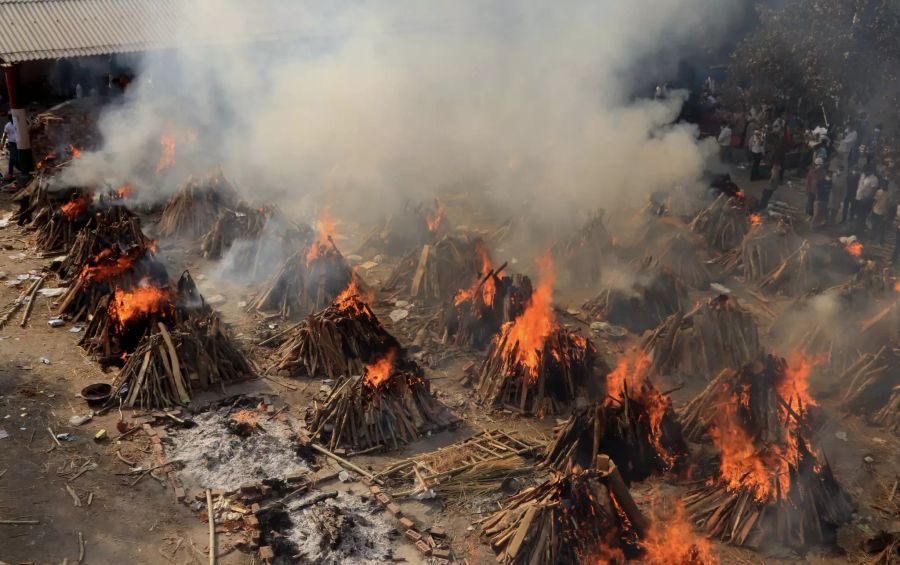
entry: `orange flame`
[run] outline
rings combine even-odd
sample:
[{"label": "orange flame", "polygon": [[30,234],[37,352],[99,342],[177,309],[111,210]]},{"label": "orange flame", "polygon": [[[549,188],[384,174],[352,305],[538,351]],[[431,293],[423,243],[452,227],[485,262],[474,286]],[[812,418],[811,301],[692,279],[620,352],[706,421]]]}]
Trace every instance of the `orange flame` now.
[{"label": "orange flame", "polygon": [[713,553],[710,541],[696,534],[687,517],[682,503],[677,501],[673,512],[664,523],[653,522],[641,544],[645,552],[642,561],[648,565],[713,565],[719,563],[719,558]]},{"label": "orange flame", "polygon": [[624,397],[626,388],[632,392],[639,390],[647,376],[651,361],[648,355],[642,350],[637,349],[622,356],[617,364],[616,368],[607,375],[607,394],[614,398]]},{"label": "orange flame", "polygon": [[[738,398],[732,397],[730,402],[725,402],[722,407],[716,424],[710,427],[709,434],[714,444],[721,452],[720,478],[729,489],[736,490],[745,488],[751,491],[755,499],[761,502],[769,502],[774,492],[772,474],[755,447],[753,440],[739,423],[737,411],[738,407]],[[780,468],[776,457],[776,466]]]},{"label": "orange flame", "polygon": [[864,247],[862,243],[858,241],[854,241],[845,245],[845,250],[852,256],[857,257],[861,257]]},{"label": "orange flame", "polygon": [[123,199],[131,196],[134,192],[134,187],[131,183],[127,183],[115,189],[115,194],[118,198]]},{"label": "orange flame", "polygon": [[[116,249],[108,248],[103,250],[84,264],[78,278],[85,283],[89,281],[103,282],[117,277],[132,268],[135,262],[144,254],[145,250],[135,246],[126,252],[118,254]],[[152,242],[146,251],[153,252],[154,248]]]},{"label": "orange flame", "polygon": [[169,302],[171,292],[166,288],[159,288],[151,285],[146,277],[140,282],[140,286],[131,291],[125,291],[117,286],[109,306],[109,313],[111,318],[116,321],[118,327],[122,329],[129,320],[139,317],[144,317],[152,313],[161,313]]},{"label": "orange flame", "polygon": [[160,139],[161,155],[156,168],[156,174],[169,169],[175,164],[176,140],[173,135],[163,134]]},{"label": "orange flame", "polygon": [[351,272],[351,279],[347,287],[335,298],[334,303],[342,312],[357,314],[361,312],[360,305],[361,302],[369,302],[374,298],[371,294],[362,289],[359,284],[356,268],[353,268]]},{"label": "orange flame", "polygon": [[374,363],[366,366],[365,371],[364,383],[371,388],[376,389],[390,378],[396,354],[395,350],[391,350],[383,357],[379,359]]},{"label": "orange flame", "polygon": [[757,226],[762,224],[762,216],[759,214],[753,213],[755,214],[750,214],[748,218],[751,225],[752,226]]},{"label": "orange flame", "polygon": [[57,155],[55,151],[50,151],[41,161],[37,163],[36,167],[37,171],[43,169],[47,164],[56,159]]},{"label": "orange flame", "polygon": [[552,256],[548,253],[538,261],[539,283],[521,316],[505,324],[500,334],[506,338],[503,353],[508,356],[515,349],[517,363],[527,369],[530,381],[535,382],[538,377],[542,351],[546,340],[553,330],[556,324],[552,309],[553,286],[555,282],[553,267]]},{"label": "orange flame", "polygon": [[336,235],[336,225],[330,211],[330,206],[326,205],[323,209],[318,220],[318,228],[316,241],[312,242],[309,247],[306,258],[307,267],[309,267],[314,260],[323,255],[331,247],[333,239]]},{"label": "orange flame", "polygon": [[87,210],[88,200],[84,195],[78,195],[72,200],[61,206],[61,211],[67,219],[74,220]]},{"label": "orange flame", "polygon": [[82,154],[82,150],[71,144],[67,145],[67,149],[71,155],[72,159],[76,159],[80,158]]},{"label": "orange flame", "polygon": [[798,351],[794,351],[788,356],[784,379],[777,384],[777,390],[779,394],[794,410],[798,411],[802,408],[817,404],[809,393],[809,376],[812,368],[823,361],[824,357],[815,357],[811,358]]},{"label": "orange flame", "polygon": [[433,233],[438,231],[442,226],[446,218],[446,212],[445,207],[436,201],[435,202],[435,209],[434,213],[427,213],[427,223],[429,231]]},{"label": "orange flame", "polygon": [[490,277],[487,276],[493,270],[493,265],[489,250],[485,244],[482,242],[477,245],[477,251],[481,264],[479,277],[472,285],[469,289],[462,289],[458,291],[454,298],[454,305],[459,305],[465,301],[474,299],[481,284],[481,294],[484,304],[489,307],[493,305],[493,301],[496,294],[496,284],[495,277],[500,279],[504,278],[502,273],[497,273]]}]

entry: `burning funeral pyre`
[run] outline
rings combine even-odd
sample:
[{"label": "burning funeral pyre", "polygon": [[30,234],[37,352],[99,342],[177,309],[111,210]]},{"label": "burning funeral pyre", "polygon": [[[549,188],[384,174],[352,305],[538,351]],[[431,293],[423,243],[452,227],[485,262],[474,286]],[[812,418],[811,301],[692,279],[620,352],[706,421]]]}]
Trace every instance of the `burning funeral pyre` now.
[{"label": "burning funeral pyre", "polygon": [[249,311],[255,310],[260,312],[275,313],[284,318],[303,316],[325,308],[332,304],[339,294],[349,286],[355,275],[334,242],[335,226],[326,210],[319,222],[319,230],[316,238],[303,249],[287,258],[281,267],[268,281],[248,306]]},{"label": "burning funeral pyre", "polygon": [[339,295],[331,306],[312,315],[266,342],[281,342],[276,352],[275,370],[288,370],[291,376],[324,377],[335,379],[339,377],[360,374],[366,365],[400,347],[399,343],[384,327],[366,302],[367,297],[363,296],[354,278],[350,285]]},{"label": "burning funeral pyre", "polygon": [[452,299],[459,289],[468,287],[472,280],[479,275],[483,263],[480,249],[486,244],[479,238],[445,236],[433,245],[425,245],[420,249],[413,250],[403,257],[394,269],[382,287],[382,291],[400,294],[430,302],[441,302]]},{"label": "burning funeral pyre", "polygon": [[841,374],[838,383],[847,383],[842,400],[843,408],[849,412],[864,415],[870,422],[900,434],[900,381],[898,370],[900,366],[900,350],[886,346],[873,354],[863,354]]},{"label": "burning funeral pyre", "polygon": [[222,209],[234,207],[238,200],[238,193],[221,171],[199,179],[189,178],[166,203],[159,222],[158,229],[160,237],[177,237],[198,238],[210,231],[217,220]]},{"label": "burning funeral pyre", "polygon": [[487,347],[500,330],[503,325],[521,315],[532,294],[531,280],[522,275],[507,276],[504,272],[506,264],[494,268],[487,248],[482,244],[478,247],[482,260],[481,273],[469,287],[459,290],[451,303],[446,303],[442,313],[444,332],[443,341],[461,347],[483,349]]},{"label": "burning funeral pyre", "polygon": [[277,210],[272,207],[254,207],[238,202],[234,209],[222,209],[211,228],[201,239],[201,252],[204,258],[213,259],[220,259],[237,239],[255,239],[259,237]]},{"label": "burning funeral pyre", "polygon": [[569,239],[557,244],[552,250],[555,259],[562,267],[565,274],[573,284],[590,288],[600,280],[604,258],[613,248],[613,239],[606,227],[605,211],[601,209],[594,212],[579,232]]},{"label": "burning funeral pyre", "polygon": [[738,368],[749,362],[760,358],[763,352],[756,322],[751,314],[739,305],[736,299],[725,295],[720,295],[699,304],[691,311],[685,314],[680,312],[671,316],[643,339],[642,348],[652,356],[651,374],[665,375],[674,373],[708,377],[717,374],[724,368]]},{"label": "burning funeral pyre", "polygon": [[582,309],[591,320],[604,321],[625,327],[631,331],[639,334],[656,327],[672,314],[684,310],[687,300],[687,289],[669,269],[655,269],[648,260],[643,260],[634,281],[627,289],[619,285],[613,285],[605,289],[592,299],[583,304]]},{"label": "burning funeral pyre", "polygon": [[134,248],[153,250],[155,244],[142,232],[140,220],[124,206],[114,205],[102,208],[94,214],[77,234],[71,247],[57,269],[57,274],[66,279],[79,275],[83,267],[106,250],[128,250]]},{"label": "burning funeral pyre", "polygon": [[549,256],[540,261],[541,279],[521,316],[503,325],[499,333],[495,338],[481,367],[476,390],[482,402],[494,406],[512,409],[518,412],[532,415],[555,414],[573,402],[594,374],[597,351],[589,340],[567,330],[557,322],[552,310],[552,288],[554,281],[552,260]]},{"label": "burning funeral pyre", "polygon": [[718,196],[709,206],[699,212],[690,225],[690,230],[701,236],[714,249],[721,252],[726,252],[738,246],[750,228],[751,224],[756,221],[756,216],[748,215],[745,198],[735,196],[730,196],[723,193]]},{"label": "burning funeral pyre", "polygon": [[745,365],[738,370],[725,370],[697,397],[684,408],[681,419],[686,434],[696,440],[708,434],[721,455],[718,469],[705,485],[690,492],[684,499],[686,509],[696,525],[711,536],[736,545],[758,546],[763,539],[776,540],[798,550],[810,545],[834,543],[835,530],[852,516],[853,502],[835,478],[827,462],[815,454],[809,439],[809,407],[815,403],[808,393],[806,380],[813,362],[798,356],[789,362],[767,355],[764,360]]},{"label": "burning funeral pyre", "polygon": [[369,234],[364,242],[357,250],[357,254],[364,256],[382,253],[394,256],[399,255],[412,248],[420,249],[424,245],[432,245],[451,230],[446,217],[446,208],[436,200],[432,206],[422,203],[415,205],[409,201],[405,202],[402,208],[390,216],[385,223]]},{"label": "burning funeral pyre", "polygon": [[644,479],[651,475],[680,470],[688,451],[669,398],[660,393],[649,379],[650,359],[640,350],[624,355],[616,368],[607,375],[607,396],[604,400],[576,412],[559,428],[555,439],[548,447],[546,462],[557,469],[566,469],[576,465],[586,468],[601,453],[610,456],[620,470],[624,479],[629,482]]},{"label": "burning funeral pyre", "polygon": [[397,356],[393,349],[385,356],[366,366],[361,375],[347,377],[340,380],[321,404],[317,404],[310,418],[311,437],[332,449],[339,447],[365,450],[373,448],[394,449],[413,441],[428,431],[438,431],[454,423],[454,419],[447,409],[435,400],[430,391],[430,386],[421,369],[415,363]]},{"label": "burning funeral pyre", "polygon": [[500,510],[489,517],[482,524],[483,535],[488,538],[499,563],[552,565],[560,563],[575,564],[621,562],[639,555],[639,536],[647,530],[647,521],[635,504],[615,466],[607,457],[600,455],[595,465],[586,469],[576,468],[556,472],[549,478],[536,486],[527,488],[505,501]]}]

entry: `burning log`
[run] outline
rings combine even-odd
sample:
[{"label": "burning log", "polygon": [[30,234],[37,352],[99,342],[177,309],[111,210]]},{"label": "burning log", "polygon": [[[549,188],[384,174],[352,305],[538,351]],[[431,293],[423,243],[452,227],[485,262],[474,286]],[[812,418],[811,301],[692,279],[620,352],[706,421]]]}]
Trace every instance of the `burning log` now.
[{"label": "burning log", "polygon": [[756,222],[759,216],[748,216],[745,199],[737,197],[732,197],[723,193],[718,196],[709,206],[699,212],[690,225],[691,231],[701,236],[714,249],[723,252],[736,248],[741,242],[749,230],[752,222]]},{"label": "burning log", "polygon": [[479,249],[485,244],[478,238],[445,236],[435,244],[423,246],[420,251],[408,253],[395,268],[381,289],[386,292],[405,293],[411,297],[430,302],[442,302],[451,299],[459,289],[467,287],[475,277],[479,275],[482,263]]},{"label": "burning log", "polygon": [[610,456],[620,470],[625,481],[629,482],[642,480],[651,475],[680,470],[689,452],[669,398],[661,394],[648,378],[650,360],[643,352],[637,351],[622,358],[618,366],[607,377],[607,399],[575,412],[557,431],[555,439],[548,446],[545,462],[558,470],[574,466],[587,467],[602,453]]},{"label": "burning log", "polygon": [[443,429],[454,422],[452,415],[434,399],[421,369],[413,362],[397,358],[394,350],[371,365],[367,365],[362,375],[344,378],[338,383],[321,405],[317,404],[310,420],[311,436],[333,450],[338,447],[347,447],[360,450],[381,446],[386,449],[394,449],[413,441],[426,432]]},{"label": "burning log", "polygon": [[502,508],[484,521],[482,531],[496,553],[498,563],[523,565],[537,564],[622,562],[639,554],[638,534],[647,524],[620,478],[615,466],[601,455],[597,467],[584,470],[574,469],[564,472],[558,472],[537,486],[527,488],[505,501]]},{"label": "burning log", "polygon": [[815,455],[809,440],[809,406],[815,403],[807,392],[807,377],[811,364],[801,358],[790,363],[768,355],[764,361],[746,365],[737,371],[725,370],[696,398],[686,406],[680,417],[687,436],[696,439],[708,433],[721,454],[719,470],[705,485],[688,493],[684,499],[685,507],[695,524],[709,535],[735,545],[758,546],[765,535],[798,549],[808,545],[833,543],[837,528],[851,518],[853,502],[833,475],[828,463]]},{"label": "burning log", "polygon": [[201,238],[201,252],[204,258],[211,259],[219,259],[232,245],[237,239],[254,239],[260,236],[271,218],[277,211],[272,207],[265,207],[255,208],[239,202],[235,209],[222,209],[211,229]]},{"label": "burning log", "polygon": [[760,358],[763,352],[756,322],[751,314],[739,305],[736,299],[724,294],[697,305],[691,312],[674,314],[643,339],[642,348],[649,353],[653,361],[651,374],[669,374],[676,372],[684,374],[705,376],[718,374],[723,368],[738,368],[751,361]]},{"label": "burning log", "polygon": [[198,238],[210,231],[223,208],[233,208],[238,199],[237,192],[221,171],[201,179],[190,178],[167,202],[163,210],[158,229],[161,237],[182,237]]},{"label": "burning log", "polygon": [[671,271],[662,269],[654,273],[649,260],[644,260],[634,282],[626,289],[613,285],[603,290],[596,296],[583,304],[582,309],[592,320],[605,321],[625,327],[636,334],[656,327],[669,316],[684,309],[684,305],[687,300],[687,289]]},{"label": "burning log", "polygon": [[372,310],[359,294],[359,289],[353,283],[336,299],[334,304],[319,312],[311,315],[276,339],[283,340],[275,354],[277,359],[274,369],[290,371],[291,376],[324,377],[335,379],[341,376],[349,376],[361,373],[366,365],[400,347],[396,339],[386,330]]},{"label": "burning log", "polygon": [[369,234],[356,253],[362,256],[384,253],[391,255],[397,255],[413,247],[420,248],[424,245],[432,245],[441,237],[447,234],[450,230],[445,207],[435,200],[433,209],[423,203],[415,205],[407,201],[400,210],[390,216],[384,224]]},{"label": "burning log", "polygon": [[896,368],[900,365],[900,357],[897,350],[884,346],[875,354],[863,354],[841,374],[838,382],[850,384],[842,387],[845,391],[842,401],[843,408],[849,412],[865,415],[871,422],[895,432],[900,432],[900,386]]},{"label": "burning log", "polygon": [[142,232],[139,218],[123,206],[115,205],[102,208],[94,214],[84,227],[79,231],[70,250],[57,269],[59,276],[68,279],[80,274],[84,266],[106,249],[130,249],[134,247],[153,250],[153,242]]},{"label": "burning log", "polygon": [[507,322],[495,338],[480,369],[477,392],[482,402],[495,406],[505,407],[527,414],[555,414],[577,398],[581,390],[593,375],[597,353],[593,344],[588,340],[563,328],[555,319],[552,310],[552,287],[554,280],[551,261],[548,256],[541,263],[541,281],[528,303],[522,315],[511,322]]},{"label": "burning log", "polygon": [[38,247],[45,252],[59,252],[71,246],[77,234],[88,222],[92,216],[89,207],[93,198],[91,194],[77,189],[72,194],[69,200],[60,206],[58,210],[51,212],[51,208],[46,208],[34,218],[32,226],[37,228],[37,235],[36,242]]},{"label": "burning log", "polygon": [[555,259],[563,266],[564,270],[573,282],[586,287],[593,286],[600,278],[602,270],[604,255],[610,252],[613,247],[613,239],[606,228],[605,212],[602,208],[593,213],[579,232],[571,238],[555,245],[552,251]]}]

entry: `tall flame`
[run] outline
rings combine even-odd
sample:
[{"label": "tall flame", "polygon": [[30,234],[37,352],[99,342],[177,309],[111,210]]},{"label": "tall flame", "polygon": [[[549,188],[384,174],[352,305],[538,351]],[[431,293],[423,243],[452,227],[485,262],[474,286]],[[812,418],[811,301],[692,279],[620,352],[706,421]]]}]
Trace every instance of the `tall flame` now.
[{"label": "tall flame", "polygon": [[334,303],[342,312],[356,314],[360,313],[360,302],[370,302],[374,297],[368,292],[364,290],[360,286],[356,268],[351,269],[351,279],[347,287],[335,298]]},{"label": "tall flame", "polygon": [[643,350],[637,349],[622,356],[618,362],[616,368],[607,375],[607,394],[614,399],[624,396],[626,388],[632,393],[639,390],[646,377],[651,364],[650,358]]},{"label": "tall flame", "polygon": [[427,215],[427,223],[429,231],[433,233],[438,231],[442,226],[446,218],[446,211],[445,207],[435,200],[435,210],[433,214],[429,212]]},{"label": "tall flame", "polygon": [[88,200],[84,195],[79,195],[70,201],[62,205],[61,210],[64,216],[70,220],[74,220],[87,210]]},{"label": "tall flame", "polygon": [[553,286],[555,282],[552,257],[549,253],[538,260],[539,282],[522,315],[504,325],[501,335],[506,337],[503,353],[508,356],[515,349],[517,363],[527,368],[531,383],[538,379],[542,351],[546,340],[553,330],[556,324],[552,309]]},{"label": "tall flame", "polygon": [[130,291],[126,291],[121,288],[116,288],[109,306],[109,313],[112,319],[116,321],[118,327],[123,328],[129,320],[139,317],[144,317],[150,314],[163,312],[170,299],[171,291],[167,288],[159,288],[151,285],[146,278],[141,281],[139,286]]},{"label": "tall flame", "polygon": [[718,557],[714,554],[710,543],[706,538],[697,535],[687,517],[682,502],[676,502],[674,509],[664,523],[654,520],[641,544],[645,552],[641,561],[649,565],[714,565],[719,563]]},{"label": "tall flame", "polygon": [[734,395],[728,402],[723,403],[715,423],[709,430],[710,438],[721,453],[720,477],[729,489],[736,490],[743,488],[750,490],[756,500],[763,502],[771,500],[774,490],[772,472],[757,450],[753,440],[740,424],[738,412],[739,399]]},{"label": "tall flame", "polygon": [[809,393],[809,376],[813,367],[823,361],[823,357],[807,357],[802,352],[794,351],[787,358],[787,364],[784,377],[777,385],[778,394],[795,410],[817,404]]},{"label": "tall flame", "polygon": [[465,301],[474,299],[479,290],[479,284],[481,287],[481,294],[484,304],[489,307],[493,305],[493,301],[496,294],[496,284],[495,277],[500,279],[504,278],[502,272],[490,277],[486,276],[493,270],[493,265],[489,250],[484,242],[480,242],[477,246],[477,251],[481,265],[478,279],[474,281],[471,287],[467,289],[462,289],[458,291],[454,298],[454,304],[459,305]]},{"label": "tall flame", "polygon": [[364,383],[371,388],[376,389],[390,378],[396,354],[395,350],[390,350],[385,356],[379,359],[374,363],[367,365],[364,372]]},{"label": "tall flame", "polygon": [[163,133],[160,139],[161,155],[156,168],[156,172],[157,174],[171,168],[175,164],[176,144],[176,140],[174,136],[169,134]]},{"label": "tall flame", "polygon": [[325,253],[329,249],[336,234],[336,224],[334,219],[331,214],[330,206],[326,205],[322,210],[317,223],[317,236],[315,241],[311,243],[307,252],[306,261],[308,267],[314,260]]}]

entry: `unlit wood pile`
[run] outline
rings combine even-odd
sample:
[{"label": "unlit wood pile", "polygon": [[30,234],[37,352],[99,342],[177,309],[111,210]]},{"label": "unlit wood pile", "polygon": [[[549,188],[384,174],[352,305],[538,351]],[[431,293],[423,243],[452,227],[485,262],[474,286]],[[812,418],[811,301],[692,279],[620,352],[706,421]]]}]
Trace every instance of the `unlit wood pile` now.
[{"label": "unlit wood pile", "polygon": [[699,235],[713,248],[722,252],[730,250],[738,246],[750,228],[750,223],[744,200],[739,198],[731,197],[725,194],[720,194],[709,206],[699,212],[690,225],[690,230]]},{"label": "unlit wood pile", "polygon": [[637,536],[647,528],[646,518],[640,513],[617,471],[607,458],[600,456],[603,462],[584,470],[573,470],[556,473],[539,485],[524,489],[504,502],[502,508],[482,522],[482,533],[496,553],[498,563],[522,565],[545,565],[591,563],[602,563],[636,557],[638,552]]},{"label": "unlit wood pile", "polygon": [[687,289],[677,276],[667,269],[654,269],[645,261],[629,288],[614,286],[605,289],[596,296],[583,304],[581,309],[593,320],[604,321],[624,327],[635,333],[641,333],[657,326],[669,316],[685,308],[687,300]]},{"label": "unlit wood pile", "polygon": [[760,283],[784,266],[787,259],[798,252],[802,242],[787,222],[780,220],[776,222],[764,222],[752,227],[742,240],[740,246],[721,256],[717,261],[728,272],[739,270],[745,282]]},{"label": "unlit wood pile", "polygon": [[210,230],[204,234],[201,240],[201,252],[204,258],[213,259],[219,259],[232,245],[237,239],[254,239],[259,237],[265,228],[270,218],[275,212],[274,208],[268,207],[257,208],[239,203],[235,209],[222,209]]},{"label": "unlit wood pile", "polygon": [[336,378],[361,374],[365,365],[395,349],[399,349],[399,343],[384,327],[369,306],[355,295],[346,298],[317,313],[312,314],[298,324],[290,328],[284,333],[273,337],[281,343],[275,354],[275,369],[288,371],[291,376]]},{"label": "unlit wood pile", "polygon": [[481,367],[476,390],[481,401],[492,406],[514,410],[521,413],[535,415],[547,415],[559,413],[569,406],[582,392],[586,384],[593,376],[597,354],[596,349],[590,341],[559,326],[552,330],[536,353],[536,365],[530,368],[523,360],[522,356],[529,356],[529,352],[519,352],[521,345],[518,341],[512,343],[510,329],[515,322],[509,322],[492,344]]},{"label": "unlit wood pile", "polygon": [[248,310],[275,313],[284,318],[302,316],[328,307],[353,279],[353,272],[330,237],[326,243],[313,241],[303,251],[292,254],[268,281],[248,306]]},{"label": "unlit wood pile", "polygon": [[671,316],[643,340],[642,348],[651,354],[654,374],[670,374],[674,372],[690,375],[701,375],[708,379],[724,368],[738,368],[753,360],[759,359],[763,352],[756,322],[752,315],[738,304],[736,299],[723,295],[698,304],[692,311],[685,314],[677,313]]},{"label": "unlit wood pile", "polygon": [[689,232],[676,234],[660,243],[660,251],[655,255],[648,255],[648,261],[661,269],[670,271],[682,282],[691,287],[699,289],[706,289],[710,284],[712,277],[706,263],[706,255],[692,238]]},{"label": "unlit wood pile", "polygon": [[496,269],[492,269],[472,288],[467,291],[461,291],[451,303],[445,304],[442,315],[444,332],[443,342],[453,344],[459,347],[485,349],[504,324],[516,318],[522,313],[532,294],[532,285],[530,279],[524,275],[503,276],[501,272],[505,265]]},{"label": "unlit wood pile", "polygon": [[739,371],[725,370],[699,395],[684,408],[680,417],[687,436],[697,440],[708,433],[722,454],[720,467],[707,484],[692,491],[684,498],[685,507],[695,524],[709,535],[730,543],[755,547],[770,536],[792,547],[833,543],[836,529],[849,519],[853,511],[853,502],[833,475],[827,462],[816,457],[808,440],[808,399],[783,359],[768,356],[761,361],[742,367]]},{"label": "unlit wood pile", "polygon": [[606,227],[605,211],[601,209],[594,212],[579,232],[569,239],[559,243],[552,250],[556,260],[565,270],[571,280],[577,284],[588,287],[592,286],[600,280],[603,264],[604,255],[613,248],[612,238]]},{"label": "unlit wood pile", "polygon": [[148,328],[148,333],[129,357],[116,378],[111,402],[117,402],[121,397],[123,406],[150,409],[189,403],[194,395],[201,391],[217,387],[223,392],[226,383],[252,378],[255,372],[251,364],[230,338],[217,314],[212,313],[204,316],[190,318],[169,329],[161,322],[154,328]]},{"label": "unlit wood pile", "polygon": [[839,381],[844,392],[842,403],[844,410],[865,416],[871,422],[895,432],[900,432],[900,371],[900,361],[897,350],[885,346],[873,354],[863,354],[841,374]]},{"label": "unlit wood pile", "polygon": [[371,232],[357,251],[357,255],[366,256],[381,253],[386,253],[390,255],[397,255],[413,247],[418,248],[427,244],[432,244],[449,230],[442,206],[436,202],[431,206],[424,203],[414,204],[408,201],[401,208],[393,213],[382,225]]},{"label": "unlit wood pile", "polygon": [[68,279],[79,275],[84,265],[104,250],[116,248],[127,250],[134,246],[145,248],[152,247],[153,243],[142,231],[140,219],[122,205],[105,206],[96,211],[87,223],[78,233],[72,246],[64,259],[56,270],[60,277]]},{"label": "unlit wood pile", "polygon": [[445,428],[454,422],[453,415],[431,395],[429,384],[419,367],[409,361],[400,360],[388,366],[385,380],[379,380],[372,365],[368,366],[362,375],[344,378],[338,382],[323,403],[316,405],[310,420],[311,437],[333,450],[338,447],[364,450],[380,446],[383,450],[396,449],[415,440],[428,431],[435,431]]},{"label": "unlit wood pile", "polygon": [[223,174],[221,172],[199,179],[190,178],[166,203],[158,227],[160,237],[173,237],[180,236],[192,238],[198,238],[210,231],[223,208],[233,208],[238,199],[237,192]]},{"label": "unlit wood pile", "polygon": [[796,250],[785,258],[777,268],[768,274],[759,282],[760,288],[783,293],[789,296],[799,296],[819,289],[823,281],[814,271],[809,242],[804,240]]},{"label": "unlit wood pile", "polygon": [[430,302],[441,302],[451,299],[459,289],[467,287],[480,273],[481,262],[479,248],[485,244],[477,238],[445,236],[433,245],[424,245],[418,253],[413,267],[413,258],[417,254],[411,253],[404,257],[389,277],[381,289],[386,292],[400,293]]},{"label": "unlit wood pile", "polygon": [[37,171],[29,183],[15,193],[12,198],[18,206],[11,219],[19,225],[30,225],[35,228],[48,221],[52,215],[53,205],[53,199],[49,193],[49,186],[54,180],[53,174],[55,170],[46,169]]}]

